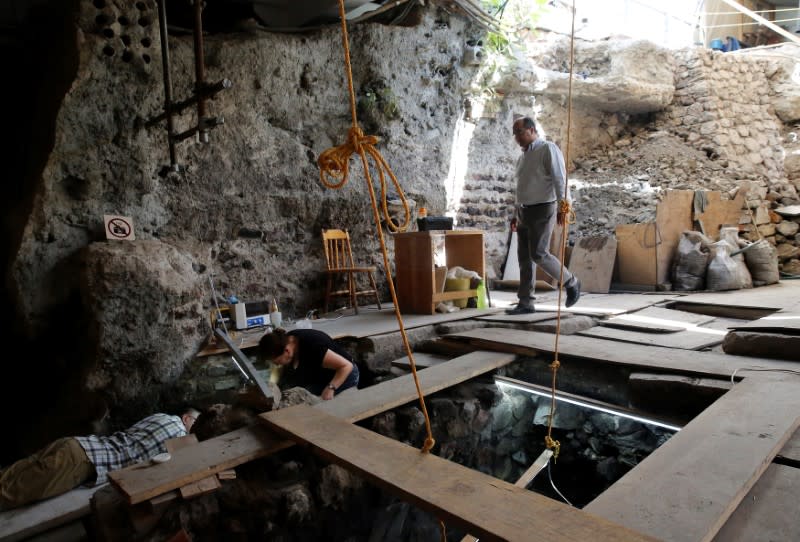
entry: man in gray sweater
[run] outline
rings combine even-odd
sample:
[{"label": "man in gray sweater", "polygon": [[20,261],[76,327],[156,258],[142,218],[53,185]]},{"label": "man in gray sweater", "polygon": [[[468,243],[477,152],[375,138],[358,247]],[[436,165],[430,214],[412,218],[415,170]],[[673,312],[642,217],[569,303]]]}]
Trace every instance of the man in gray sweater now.
[{"label": "man in gray sweater", "polygon": [[[513,134],[523,153],[518,159],[515,172],[516,182],[516,215],[514,219],[518,235],[518,260],[520,268],[520,282],[517,294],[519,301],[516,307],[507,310],[507,314],[529,314],[535,312],[532,294],[535,287],[535,273],[537,264],[550,276],[557,280],[562,279],[562,264],[549,250],[550,241],[555,224],[565,225],[569,206],[567,202],[565,165],[563,155],[556,144],[539,139],[534,119],[522,116],[513,123]],[[574,305],[580,297],[580,281],[564,266],[563,271],[563,284],[566,290],[566,308]]]}]

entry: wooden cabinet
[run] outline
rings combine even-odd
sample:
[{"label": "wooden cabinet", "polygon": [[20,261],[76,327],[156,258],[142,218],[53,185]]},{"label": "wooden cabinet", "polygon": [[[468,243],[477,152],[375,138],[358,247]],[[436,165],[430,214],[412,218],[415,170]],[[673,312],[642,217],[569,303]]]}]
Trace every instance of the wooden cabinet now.
[{"label": "wooden cabinet", "polygon": [[485,280],[485,266],[483,230],[439,230],[431,231],[399,233],[394,235],[395,255],[396,291],[400,310],[405,313],[434,314],[437,302],[477,297],[476,289],[448,292],[442,292],[443,274],[436,280],[436,263],[440,258],[447,269],[457,266],[476,272]]}]

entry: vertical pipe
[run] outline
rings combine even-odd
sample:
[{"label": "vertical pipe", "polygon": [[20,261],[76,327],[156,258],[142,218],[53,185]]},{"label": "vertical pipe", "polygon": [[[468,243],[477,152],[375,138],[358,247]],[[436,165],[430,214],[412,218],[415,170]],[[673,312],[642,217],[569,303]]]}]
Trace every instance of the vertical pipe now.
[{"label": "vertical pipe", "polygon": [[206,114],[206,100],[204,96],[201,92],[205,84],[205,72],[202,27],[203,0],[193,0],[194,4],[194,26],[193,30],[195,62],[195,91],[198,97],[197,106],[198,139],[202,143],[209,143],[208,130],[205,126]]},{"label": "vertical pipe", "polygon": [[172,85],[170,71],[168,44],[168,38],[165,0],[158,0],[159,24],[159,28],[161,47],[165,102],[164,108],[167,122],[168,139],[170,163],[173,170],[178,171],[178,166],[175,151],[175,145],[173,140],[174,128],[174,122],[172,112]]}]

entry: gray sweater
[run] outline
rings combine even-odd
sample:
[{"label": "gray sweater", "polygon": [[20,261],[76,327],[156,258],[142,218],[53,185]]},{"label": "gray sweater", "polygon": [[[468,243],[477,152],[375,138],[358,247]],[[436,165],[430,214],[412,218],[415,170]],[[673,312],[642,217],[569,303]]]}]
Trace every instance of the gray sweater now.
[{"label": "gray sweater", "polygon": [[516,166],[516,198],[517,204],[527,205],[552,202],[565,199],[565,165],[563,156],[557,144],[540,139],[536,139],[525,150],[518,160]]}]

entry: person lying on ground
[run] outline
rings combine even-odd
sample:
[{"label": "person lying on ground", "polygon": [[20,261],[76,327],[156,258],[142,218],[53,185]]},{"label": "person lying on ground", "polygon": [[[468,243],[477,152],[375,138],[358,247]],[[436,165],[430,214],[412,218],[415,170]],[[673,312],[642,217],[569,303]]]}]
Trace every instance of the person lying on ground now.
[{"label": "person lying on ground", "polygon": [[200,412],[193,408],[186,408],[180,416],[158,413],[144,418],[127,429],[107,436],[95,435],[67,437],[58,439],[30,456],[19,460],[0,472],[0,509],[11,509],[65,493],[81,485],[98,485],[106,482],[108,472],[151,459],[158,454],[166,452],[165,441],[188,434]]}]

